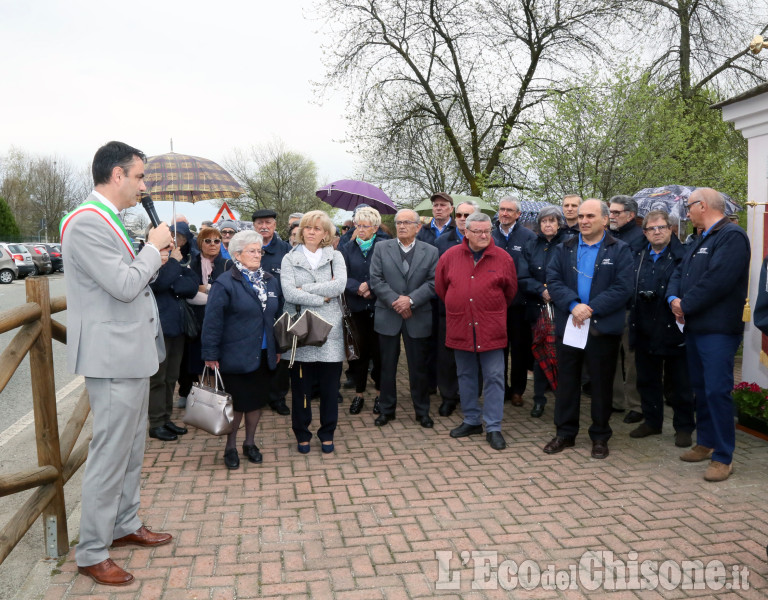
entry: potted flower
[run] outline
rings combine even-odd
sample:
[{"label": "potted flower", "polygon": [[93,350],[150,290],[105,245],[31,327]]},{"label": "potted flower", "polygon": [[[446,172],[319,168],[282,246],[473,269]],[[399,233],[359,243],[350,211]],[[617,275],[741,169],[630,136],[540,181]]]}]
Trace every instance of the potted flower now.
[{"label": "potted flower", "polygon": [[738,418],[739,424],[743,429],[747,429],[768,435],[768,391],[755,383],[742,382],[736,385],[732,392],[734,403],[738,411]]}]

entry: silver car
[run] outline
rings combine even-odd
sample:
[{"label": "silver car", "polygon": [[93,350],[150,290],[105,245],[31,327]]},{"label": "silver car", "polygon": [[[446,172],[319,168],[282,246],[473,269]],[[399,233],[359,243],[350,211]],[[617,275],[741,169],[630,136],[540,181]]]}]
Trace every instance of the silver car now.
[{"label": "silver car", "polygon": [[35,266],[31,255],[28,249],[23,244],[11,243],[0,243],[0,247],[2,247],[10,253],[18,269],[18,277],[23,278],[30,274],[35,272]]},{"label": "silver car", "polygon": [[0,284],[11,284],[18,276],[18,268],[14,260],[9,251],[0,246]]}]

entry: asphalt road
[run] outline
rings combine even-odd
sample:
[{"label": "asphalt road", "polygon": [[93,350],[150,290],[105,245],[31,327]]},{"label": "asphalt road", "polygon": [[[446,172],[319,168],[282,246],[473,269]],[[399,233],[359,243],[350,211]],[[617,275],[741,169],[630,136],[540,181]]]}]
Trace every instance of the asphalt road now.
[{"label": "asphalt road", "polygon": [[[29,360],[28,355],[19,366],[16,372],[0,395],[0,435],[33,410],[30,380]],[[67,386],[77,377],[66,370],[66,347],[55,340],[53,346],[55,387],[58,392],[67,391]],[[17,280],[10,284],[0,285],[0,312],[26,303],[26,287],[25,280]],[[63,296],[65,292],[64,276],[61,272],[46,276],[52,297]],[[19,329],[0,334],[0,350],[5,349]],[[54,314],[53,318],[66,325],[66,312]]]}]

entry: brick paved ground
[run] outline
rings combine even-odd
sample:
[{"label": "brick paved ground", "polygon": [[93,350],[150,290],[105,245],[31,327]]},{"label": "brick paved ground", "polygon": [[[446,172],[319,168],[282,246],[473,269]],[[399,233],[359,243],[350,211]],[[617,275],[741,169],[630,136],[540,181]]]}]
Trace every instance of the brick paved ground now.
[{"label": "brick paved ground", "polygon": [[[192,431],[178,443],[149,442],[146,452],[141,516],[154,528],[175,533],[174,544],[154,549],[120,548],[110,553],[117,563],[133,572],[137,580],[126,588],[106,588],[76,574],[74,552],[51,579],[45,598],[139,599],[330,598],[340,599],[461,598],[582,598],[590,595],[630,598],[690,597],[759,598],[766,597],[768,513],[767,443],[738,431],[734,475],[721,485],[703,482],[704,464],[681,463],[668,421],[663,436],[634,441],[627,436],[632,427],[615,418],[608,460],[592,460],[586,432],[577,439],[577,447],[551,457],[540,450],[553,434],[551,401],[541,421],[529,418],[530,391],[523,409],[506,406],[503,430],[510,446],[504,452],[491,451],[482,435],[453,441],[447,432],[461,422],[460,416],[437,418],[434,430],[425,430],[416,424],[402,385],[397,420],[381,429],[374,426],[369,402],[358,417],[346,414],[352,394],[346,393],[333,455],[323,455],[315,438],[310,455],[297,454],[288,418],[266,412],[256,436],[265,458],[262,466],[244,462],[239,471],[228,472],[222,465],[223,440]],[[573,570],[586,551],[612,551],[620,561],[723,561],[730,585],[732,565],[747,567],[749,591],[682,590],[588,591],[577,576],[572,589],[472,590],[473,558],[462,565],[461,552],[498,551],[498,562],[531,560],[541,569]],[[442,581],[456,581],[460,589],[439,589],[437,551],[454,553]]]}]

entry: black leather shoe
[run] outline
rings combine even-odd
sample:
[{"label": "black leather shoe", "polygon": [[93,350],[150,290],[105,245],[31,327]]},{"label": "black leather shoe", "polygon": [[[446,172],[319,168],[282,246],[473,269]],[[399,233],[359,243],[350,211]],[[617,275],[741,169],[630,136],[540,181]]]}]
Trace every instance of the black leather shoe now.
[{"label": "black leather shoe", "polygon": [[647,422],[643,422],[635,429],[628,434],[632,438],[642,438],[647,437],[653,435],[660,435],[663,431],[660,429],[655,429],[649,426]]},{"label": "black leather shoe", "polygon": [[395,415],[390,415],[382,414],[376,418],[374,422],[375,426],[383,426],[395,419]]},{"label": "black leather shoe", "polygon": [[607,441],[601,440],[594,440],[592,449],[591,456],[596,459],[604,459],[608,457],[609,451]]},{"label": "black leather shoe", "polygon": [[575,439],[573,438],[554,437],[543,449],[544,452],[548,454],[553,454],[561,452],[568,447],[573,447],[575,444]]},{"label": "black leather shoe", "polygon": [[533,407],[530,412],[530,416],[534,418],[539,418],[543,415],[545,404],[536,402],[538,403],[534,403]]},{"label": "black leather shoe", "polygon": [[187,428],[178,426],[170,421],[165,423],[164,428],[169,431],[177,435],[183,435],[188,432]]},{"label": "black leather shoe", "polygon": [[498,450],[502,450],[506,448],[506,442],[500,430],[486,433],[486,441],[488,442],[492,449]]},{"label": "black leather shoe", "polygon": [[227,449],[224,453],[224,463],[226,467],[231,470],[238,469],[240,465],[240,461],[238,453],[236,449]]},{"label": "black leather shoe", "polygon": [[443,400],[438,410],[438,414],[443,417],[449,416],[455,411],[457,403],[449,400]]},{"label": "black leather shoe", "polygon": [[433,420],[432,419],[429,415],[423,415],[425,416],[417,417],[417,420],[422,427],[427,428],[433,428],[434,424]]},{"label": "black leather shoe", "polygon": [[242,448],[245,456],[249,461],[249,462],[257,464],[261,463],[263,459],[262,455],[256,445],[249,445],[243,444]]},{"label": "black leather shoe", "polygon": [[482,425],[471,425],[466,423],[462,423],[462,424],[450,431],[450,437],[457,438],[466,437],[471,435],[482,434],[483,430]]},{"label": "black leather shoe", "polygon": [[360,413],[363,407],[364,403],[364,398],[360,396],[355,396],[352,401],[349,409],[349,413],[355,415]]},{"label": "black leather shoe", "polygon": [[354,379],[350,378],[348,378],[343,382],[342,387],[345,389],[352,389],[355,387],[356,383]]},{"label": "black leather shoe", "polygon": [[291,414],[290,410],[287,406],[285,398],[281,398],[280,400],[269,404],[271,409],[271,410],[282,416],[286,416]]},{"label": "black leather shoe", "polygon": [[379,396],[376,396],[375,400],[374,398],[374,403],[372,412],[375,414],[381,414]]},{"label": "black leather shoe", "polygon": [[628,424],[637,423],[643,421],[643,414],[634,410],[630,410],[624,417],[623,422]]},{"label": "black leather shoe", "polygon": [[152,438],[158,439],[162,441],[173,441],[178,439],[178,436],[174,433],[170,431],[163,426],[159,426],[149,430],[149,436]]}]

